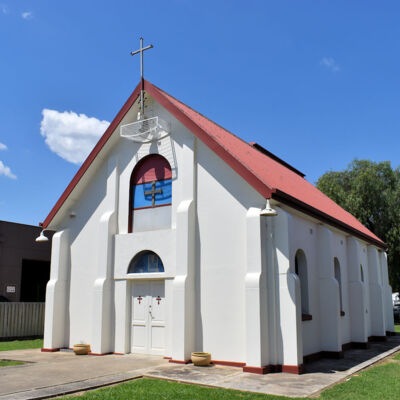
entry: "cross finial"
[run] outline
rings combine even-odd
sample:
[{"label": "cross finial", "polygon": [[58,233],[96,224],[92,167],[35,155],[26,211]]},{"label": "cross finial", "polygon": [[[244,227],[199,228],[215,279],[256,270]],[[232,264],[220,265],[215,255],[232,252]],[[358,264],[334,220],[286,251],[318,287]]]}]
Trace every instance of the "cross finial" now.
[{"label": "cross finial", "polygon": [[144,114],[144,101],[143,97],[144,93],[144,82],[143,75],[144,77],[143,58],[143,52],[146,50],[153,48],[153,45],[151,44],[145,47],[143,47],[143,37],[140,37],[140,49],[135,51],[133,51],[129,54],[133,55],[140,53],[141,76],[141,111],[142,117]]}]

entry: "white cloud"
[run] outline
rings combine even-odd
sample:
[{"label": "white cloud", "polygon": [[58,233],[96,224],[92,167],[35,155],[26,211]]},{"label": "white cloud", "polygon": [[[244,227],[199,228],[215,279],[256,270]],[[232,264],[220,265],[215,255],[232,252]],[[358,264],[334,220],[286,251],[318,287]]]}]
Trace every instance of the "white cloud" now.
[{"label": "white cloud", "polygon": [[11,170],[8,166],[4,165],[4,164],[0,159],[0,176],[3,175],[7,177],[12,179],[16,179],[17,178],[16,175],[13,174]]},{"label": "white cloud", "polygon": [[59,112],[57,110],[43,109],[42,112],[43,117],[41,123],[40,132],[51,151],[68,161],[77,164],[82,163],[97,142],[100,137],[109,126],[109,122],[70,111]]},{"label": "white cloud", "polygon": [[26,11],[22,13],[21,16],[23,19],[28,20],[32,19],[33,17],[33,12],[31,11]]},{"label": "white cloud", "polygon": [[7,146],[4,144],[0,142],[0,151],[3,150],[7,150]]},{"label": "white cloud", "polygon": [[322,66],[329,69],[334,72],[336,72],[340,71],[340,67],[332,57],[325,57],[321,59],[320,64]]}]

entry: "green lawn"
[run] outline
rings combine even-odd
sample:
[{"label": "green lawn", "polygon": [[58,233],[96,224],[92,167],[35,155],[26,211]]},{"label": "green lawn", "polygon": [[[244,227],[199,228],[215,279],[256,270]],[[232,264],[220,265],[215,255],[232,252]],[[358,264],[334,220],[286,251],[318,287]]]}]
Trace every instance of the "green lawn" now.
[{"label": "green lawn", "polygon": [[400,332],[400,324],[396,324],[398,325],[395,325],[395,332]]},{"label": "green lawn", "polygon": [[285,397],[264,395],[224,389],[206,387],[152,379],[143,378],[108,388],[100,389],[88,392],[78,397],[74,396],[61,398],[64,400],[116,400],[114,399],[123,400],[127,399],[132,400],[162,400],[166,399],[171,400],[203,400],[226,399],[233,400],[237,399],[244,400],[278,400],[289,399]]},{"label": "green lawn", "polygon": [[[105,400],[128,400],[156,400],[160,399],[199,400],[237,399],[244,400],[288,400],[294,398],[249,393],[231,390],[211,388],[153,379],[137,379],[130,382],[107,388],[87,392],[80,396],[64,397],[64,400]],[[324,400],[387,400],[400,399],[400,352],[392,360],[368,369],[352,377],[347,381],[323,392],[319,399]]]},{"label": "green lawn", "polygon": [[37,339],[35,340],[19,340],[4,342],[0,342],[0,351],[5,351],[16,350],[27,349],[42,348],[43,346],[43,339]]},{"label": "green lawn", "polygon": [[17,365],[21,365],[25,363],[24,362],[18,361],[1,360],[0,361],[0,367],[13,366]]}]

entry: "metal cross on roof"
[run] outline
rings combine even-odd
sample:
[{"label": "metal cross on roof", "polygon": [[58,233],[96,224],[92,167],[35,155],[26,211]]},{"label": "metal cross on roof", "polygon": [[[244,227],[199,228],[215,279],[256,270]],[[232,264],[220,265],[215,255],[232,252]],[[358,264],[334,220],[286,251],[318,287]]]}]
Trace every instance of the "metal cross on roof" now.
[{"label": "metal cross on roof", "polygon": [[133,51],[130,53],[132,56],[137,54],[140,53],[141,76],[141,110],[142,118],[144,115],[144,98],[143,100],[144,92],[144,82],[143,75],[144,71],[143,66],[143,52],[146,50],[153,48],[153,45],[151,44],[145,47],[143,47],[143,39],[144,38],[140,37],[140,49],[135,51]]}]

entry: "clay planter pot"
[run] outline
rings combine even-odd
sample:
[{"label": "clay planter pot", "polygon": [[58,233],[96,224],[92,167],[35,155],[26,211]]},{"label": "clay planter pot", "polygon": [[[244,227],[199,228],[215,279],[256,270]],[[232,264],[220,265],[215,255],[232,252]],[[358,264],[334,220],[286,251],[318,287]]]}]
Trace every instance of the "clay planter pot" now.
[{"label": "clay planter pot", "polygon": [[211,355],[210,353],[202,352],[193,352],[191,355],[191,359],[194,365],[199,366],[206,366],[210,365],[211,359]]},{"label": "clay planter pot", "polygon": [[87,355],[90,351],[90,345],[88,344],[76,344],[73,346],[73,350],[76,355]]}]

